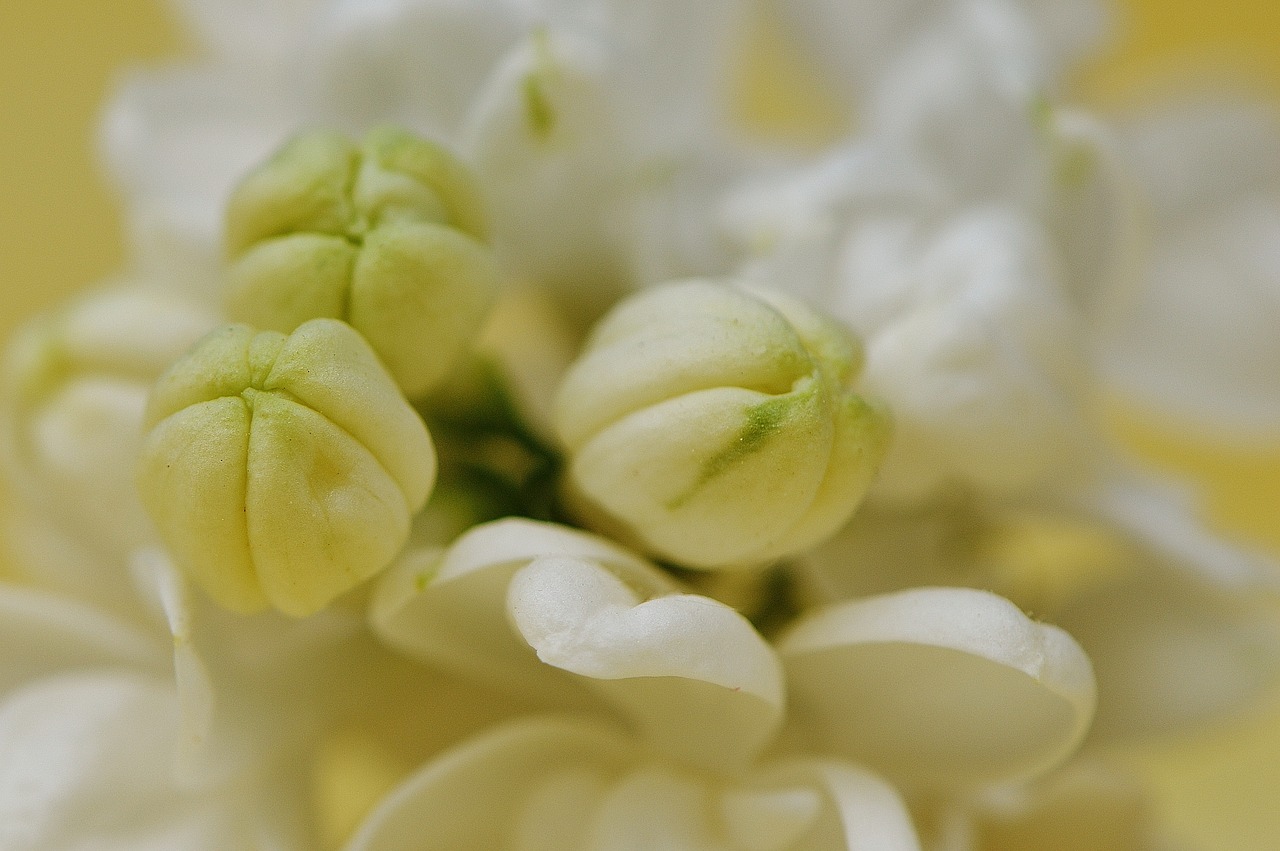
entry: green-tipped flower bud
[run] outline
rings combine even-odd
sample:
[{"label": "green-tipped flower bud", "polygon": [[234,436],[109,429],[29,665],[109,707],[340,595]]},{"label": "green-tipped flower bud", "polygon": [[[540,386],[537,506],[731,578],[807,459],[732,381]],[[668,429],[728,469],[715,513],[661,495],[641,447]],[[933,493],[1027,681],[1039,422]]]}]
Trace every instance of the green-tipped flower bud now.
[{"label": "green-tipped flower bud", "polygon": [[656,554],[688,566],[705,568],[749,566],[800,551],[827,536],[847,520],[863,496],[888,442],[889,418],[848,389],[862,362],[859,348],[837,325],[790,298],[709,281],[686,281],[647,290],[618,305],[594,330],[583,354],[566,375],[556,400],[556,428],[571,454],[570,485],[585,500],[587,513],[600,509]]},{"label": "green-tipped flower bud", "polygon": [[232,258],[228,306],[232,319],[287,333],[311,318],[327,317],[345,320],[364,335],[407,395],[417,398],[444,377],[476,334],[499,288],[500,274],[485,239],[483,209],[478,190],[467,168],[445,149],[400,130],[385,128],[372,131],[360,146],[332,133],[316,133],[295,139],[245,179],[230,199],[227,218],[228,255]]},{"label": "green-tipped flower bud", "polygon": [[229,324],[211,333],[159,380],[148,404],[138,485],[147,508],[178,565],[220,604],[246,614],[270,605],[292,616],[307,616],[387,565],[407,539],[411,515],[424,505],[435,478],[435,451],[425,427],[362,337],[339,320],[317,319],[305,323],[289,335]]}]

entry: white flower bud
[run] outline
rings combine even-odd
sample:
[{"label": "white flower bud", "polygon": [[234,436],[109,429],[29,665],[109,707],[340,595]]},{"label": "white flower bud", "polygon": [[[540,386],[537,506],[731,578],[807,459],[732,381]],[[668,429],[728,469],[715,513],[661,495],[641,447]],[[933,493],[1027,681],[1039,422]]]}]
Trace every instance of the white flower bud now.
[{"label": "white flower bud", "polygon": [[586,511],[601,509],[657,555],[694,567],[709,568],[752,565],[793,553],[812,545],[845,522],[861,500],[889,440],[889,418],[848,388],[860,366],[861,350],[838,326],[790,298],[695,279],[648,290],[624,302],[599,324],[560,388],[555,411],[556,428],[571,454],[570,484],[588,503]]},{"label": "white flower bud", "polygon": [[31,506],[82,540],[121,552],[143,541],[148,527],[142,506],[130,497],[147,393],[157,376],[216,323],[214,318],[200,309],[164,293],[136,288],[116,288],[94,293],[66,309],[30,323],[10,345],[5,366],[5,444],[10,482]]},{"label": "white flower bud", "polygon": [[236,611],[251,612],[271,605],[288,615],[307,616],[389,564],[408,536],[410,516],[425,503],[435,476],[435,452],[425,427],[361,336],[337,320],[317,319],[305,323],[288,336],[230,324],[210,334],[160,379],[148,405],[139,479],[143,500],[179,567],[218,602]]},{"label": "white flower bud", "polygon": [[228,250],[233,257],[228,304],[232,318],[287,333],[310,318],[327,317],[345,320],[364,335],[408,396],[419,396],[444,377],[476,334],[499,288],[499,271],[486,245],[483,212],[479,194],[466,167],[443,148],[392,128],[371,131],[360,147],[335,134],[318,133],[297,138],[245,179],[232,196],[228,209]]}]

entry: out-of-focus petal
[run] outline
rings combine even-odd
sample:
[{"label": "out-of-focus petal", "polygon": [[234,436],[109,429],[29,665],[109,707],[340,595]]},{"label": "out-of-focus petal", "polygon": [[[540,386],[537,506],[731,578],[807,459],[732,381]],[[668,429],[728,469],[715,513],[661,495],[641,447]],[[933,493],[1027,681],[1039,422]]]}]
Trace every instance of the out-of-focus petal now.
[{"label": "out-of-focus petal", "polygon": [[1244,593],[1229,590],[1147,563],[1132,575],[1077,598],[1054,613],[1054,621],[1072,633],[1093,660],[1098,682],[1099,704],[1091,736],[1107,742],[1121,738],[1164,734],[1215,721],[1263,696],[1280,680],[1280,628],[1274,608]]},{"label": "out-of-focus petal", "polygon": [[[429,764],[390,794],[363,824],[346,851],[448,851],[511,848],[523,807],[540,781],[561,776],[562,769],[583,768],[606,779],[618,776],[635,755],[631,744],[610,729],[582,719],[531,718],[512,724],[467,743]],[[598,785],[589,778],[566,790],[577,804]],[[584,815],[580,810],[573,815],[580,822]],[[550,806],[549,794],[543,797],[544,806]]]},{"label": "out-of-focus petal", "polygon": [[816,820],[811,837],[817,847],[831,847],[855,851],[913,851],[920,847],[911,818],[898,791],[878,776],[860,767],[828,759],[794,759],[763,768],[762,776],[774,783],[806,787],[825,793],[827,805]]},{"label": "out-of-focus petal", "polygon": [[291,795],[266,796],[236,787],[185,789],[172,773],[178,720],[175,694],[162,682],[134,674],[85,673],[41,680],[11,695],[0,706],[0,846],[27,851],[149,851],[178,848],[200,851],[255,847],[282,851],[306,847],[285,807],[296,802]]},{"label": "out-of-focus petal", "polygon": [[376,124],[394,122],[455,144],[470,107],[493,68],[533,23],[528,5],[515,0],[335,0],[312,19],[312,33],[302,53],[313,74],[299,83],[309,108],[326,119],[326,125],[348,132],[359,133]]},{"label": "out-of-focus petal", "polygon": [[169,666],[162,645],[158,645],[150,634],[81,603],[35,589],[0,583],[0,647],[5,648],[0,660],[0,694],[35,677],[67,670],[112,666],[147,671],[161,676]]},{"label": "out-of-focus petal", "polygon": [[211,303],[220,303],[220,274],[223,209],[236,181],[287,139],[304,119],[300,102],[274,80],[262,78],[253,68],[231,67],[212,69],[171,69],[160,72],[137,72],[124,79],[105,113],[100,133],[103,158],[126,200],[129,226],[137,253],[134,260],[137,276],[172,288],[181,288]]},{"label": "out-of-focus petal", "polygon": [[495,249],[502,260],[521,275],[570,299],[579,319],[597,314],[623,291],[625,275],[618,252],[623,234],[615,233],[615,207],[626,191],[633,144],[622,132],[617,115],[620,105],[607,84],[607,59],[598,43],[541,29],[506,56],[475,100],[468,117],[463,146],[470,157],[491,205]]},{"label": "out-of-focus petal", "polygon": [[199,38],[222,58],[243,61],[279,60],[305,31],[309,17],[324,4],[325,0],[214,0],[169,0]]},{"label": "out-of-focus petal", "polygon": [[1280,367],[1280,344],[1273,330],[1280,318],[1280,125],[1274,110],[1256,104],[1229,102],[1185,105],[1127,127],[1126,151],[1149,203],[1151,241],[1149,263],[1130,306],[1110,330],[1102,352],[1109,377],[1130,398],[1209,433],[1232,437],[1273,438],[1280,430],[1280,392],[1275,377]]},{"label": "out-of-focus petal", "polygon": [[1182,573],[1193,581],[1226,588],[1280,591],[1280,566],[1273,557],[1258,550],[1220,538],[1208,529],[1198,512],[1194,492],[1186,487],[1122,471],[1099,481],[1096,487],[1073,494],[1077,509],[1106,523],[1124,534],[1168,568]]},{"label": "out-of-focus petal", "polygon": [[1010,2],[975,2],[948,4],[927,0],[898,0],[862,2],[843,0],[793,0],[777,4],[785,23],[799,35],[817,63],[856,101],[881,79],[886,65],[902,52],[904,46],[943,13],[975,19],[985,14],[1022,15],[1040,38],[1038,51],[1049,72],[1059,73],[1077,58],[1094,50],[1106,29],[1106,10],[1093,0],[1025,0]]},{"label": "out-of-focus petal", "polygon": [[1137,780],[1099,763],[1077,761],[1035,783],[990,790],[970,806],[968,813],[975,851],[1022,851],[1033,848],[1037,851],[1149,851],[1166,846],[1158,842],[1152,823],[1151,804]]},{"label": "out-of-focus petal", "polygon": [[860,385],[869,396],[883,400],[894,413],[896,434],[871,495],[900,502],[921,500],[947,484],[977,487],[983,493],[1010,494],[1053,477],[1065,478],[1080,471],[1079,458],[1089,436],[1082,408],[1087,399],[1087,368],[1079,341],[1079,318],[1060,288],[1056,264],[1043,235],[1031,220],[1010,208],[999,206],[968,211],[933,233],[906,216],[869,220],[850,232],[841,248],[838,291],[833,294],[832,312],[857,330],[866,342],[866,364]]},{"label": "out-of-focus petal", "polygon": [[869,767],[906,789],[944,789],[1036,774],[1057,764],[1074,750],[1088,728],[1095,704],[1095,685],[1089,659],[1063,630],[1031,621],[1008,601],[987,592],[956,588],[922,588],[827,607],[804,616],[779,642],[797,718],[811,725],[819,741],[833,751]]}]

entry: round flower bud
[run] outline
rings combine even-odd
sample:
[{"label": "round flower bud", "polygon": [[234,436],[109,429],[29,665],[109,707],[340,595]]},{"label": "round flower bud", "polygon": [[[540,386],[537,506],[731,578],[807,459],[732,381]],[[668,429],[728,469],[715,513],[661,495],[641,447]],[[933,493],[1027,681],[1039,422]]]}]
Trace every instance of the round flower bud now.
[{"label": "round flower bud", "polygon": [[362,333],[407,395],[418,398],[446,375],[478,330],[499,288],[500,273],[484,240],[485,228],[480,195],[467,168],[443,148],[391,127],[372,131],[359,146],[336,134],[316,133],[295,139],[238,185],[229,203],[227,218],[228,253],[230,258],[228,310],[234,320],[287,333],[311,318],[341,318]]},{"label": "round flower bud", "polygon": [[270,605],[291,616],[308,616],[387,565],[407,540],[411,515],[424,505],[435,476],[435,451],[425,427],[362,337],[339,320],[319,319],[304,323],[290,335],[229,324],[208,335],[159,380],[148,403],[139,478],[143,501],[176,563],[215,600],[230,609],[247,614]]},{"label": "round flower bud", "polygon": [[629,538],[660,556],[693,568],[750,566],[803,550],[834,531],[849,518],[864,494],[889,439],[888,415],[849,390],[862,361],[859,347],[840,327],[790,298],[713,281],[693,280],[647,290],[621,303],[594,329],[580,358],[568,371],[556,398],[555,427],[572,455],[568,482],[589,521]]}]

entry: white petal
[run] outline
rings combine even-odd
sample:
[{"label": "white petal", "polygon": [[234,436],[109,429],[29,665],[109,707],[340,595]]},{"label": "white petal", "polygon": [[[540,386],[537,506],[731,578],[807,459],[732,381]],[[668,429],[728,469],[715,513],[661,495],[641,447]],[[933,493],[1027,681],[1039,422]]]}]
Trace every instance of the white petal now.
[{"label": "white petal", "polygon": [[691,851],[719,851],[723,846],[716,842],[705,805],[705,789],[695,779],[655,767],[633,772],[611,789],[592,816],[592,830],[587,848],[600,848],[612,851],[645,851],[649,849],[687,849]]},{"label": "white petal", "polygon": [[726,830],[738,845],[750,851],[770,851],[790,847],[810,829],[817,818],[823,802],[822,798],[816,791],[808,789],[791,789],[756,791],[731,789],[719,799]]},{"label": "white petal", "polygon": [[1220,98],[1213,102],[1183,105],[1129,127],[1128,154],[1150,202],[1152,243],[1147,271],[1127,312],[1112,330],[1103,352],[1109,376],[1125,393],[1151,407],[1195,427],[1234,438],[1271,439],[1280,431],[1280,387],[1274,379],[1280,366],[1280,345],[1273,330],[1280,319],[1280,121],[1272,107]]},{"label": "white petal", "polygon": [[209,783],[240,774],[255,762],[291,754],[306,746],[321,729],[360,706],[388,700],[395,689],[379,680],[386,665],[383,649],[368,636],[358,613],[337,607],[302,621],[274,613],[245,616],[226,611],[198,593],[174,567],[163,551],[147,549],[136,553],[132,567],[140,593],[152,597],[169,626],[181,722],[176,766],[183,781]]},{"label": "white petal", "polygon": [[963,483],[986,493],[1008,494],[1053,477],[1064,477],[1079,470],[1079,458],[1089,435],[1083,416],[1088,374],[1078,317],[1062,290],[1054,258],[1037,223],[1008,205],[968,210],[932,233],[910,218],[873,218],[850,230],[842,248],[834,312],[861,333],[866,341],[866,367],[861,382],[867,393],[886,402],[895,417],[896,433],[872,494],[898,501],[922,499],[947,483]]},{"label": "white petal", "polygon": [[785,761],[770,767],[761,775],[775,783],[802,784],[824,793],[826,798],[826,823],[819,823],[816,828],[819,832],[826,831],[839,839],[830,845],[850,851],[918,851],[920,846],[911,817],[900,794],[882,778],[860,767],[825,759],[799,759]]},{"label": "white petal", "polygon": [[1055,612],[1054,621],[1069,630],[1093,660],[1098,682],[1099,703],[1096,721],[1090,735],[1101,740],[1158,735],[1212,723],[1259,700],[1280,682],[1280,627],[1273,608],[1247,594],[1200,583],[1189,577],[1146,563],[1129,577],[1103,587]]},{"label": "white petal", "polygon": [[0,645],[5,649],[0,666],[0,693],[36,677],[64,670],[109,665],[131,667],[162,675],[168,666],[164,645],[148,633],[81,603],[33,589],[0,583]]},{"label": "white petal", "polygon": [[324,4],[322,0],[174,0],[173,4],[201,39],[216,51],[233,60],[282,60],[305,29],[308,17]]},{"label": "white petal", "polygon": [[239,796],[240,790],[202,789],[192,795],[179,788],[172,771],[178,722],[175,696],[165,684],[139,675],[98,673],[44,679],[10,696],[0,707],[0,847],[33,851],[163,851],[180,847],[186,851],[220,851],[227,848],[259,847],[277,849],[301,848],[295,837],[289,839],[280,801],[293,799],[287,794],[264,799],[261,793]]},{"label": "white petal", "polygon": [[518,630],[543,662],[586,678],[588,685],[630,717],[657,748],[697,765],[724,769],[749,765],[770,740],[781,720],[784,700],[781,667],[771,649],[745,618],[729,607],[705,597],[683,594],[644,600],[607,569],[575,558],[545,557],[534,561],[513,576],[508,594],[508,609]]},{"label": "white petal", "polygon": [[1221,539],[1205,526],[1192,489],[1125,471],[1121,471],[1102,481],[1093,489],[1076,493],[1073,498],[1085,512],[1117,528],[1168,569],[1181,572],[1192,580],[1226,588],[1280,591],[1280,565],[1269,554]]},{"label": "white petal", "polygon": [[1008,601],[986,592],[955,588],[922,588],[832,606],[807,615],[779,642],[797,718],[812,725],[819,739],[836,752],[870,767],[907,789],[941,789],[1035,774],[1057,764],[1073,751],[1089,726],[1095,702],[1094,678],[1088,659],[1066,632],[1030,620]]},{"label": "white petal", "polygon": [[605,61],[598,44],[540,31],[506,56],[473,103],[463,141],[492,206],[496,249],[505,262],[532,281],[572,298],[576,310],[596,315],[618,295],[620,236],[610,230],[611,207],[626,189],[627,167],[633,167],[634,152],[618,126],[615,101],[605,79]]},{"label": "white petal", "polygon": [[409,552],[379,579],[369,613],[374,631],[390,645],[416,657],[439,664],[469,678],[481,680],[505,690],[562,702],[570,679],[557,670],[537,662],[533,649],[513,631],[506,613],[507,588],[515,571],[542,556],[565,556],[605,565],[645,597],[676,593],[680,588],[653,566],[605,540],[567,527],[514,518],[477,526],[458,539],[443,555],[430,551]]},{"label": "white petal", "polygon": [[101,127],[101,147],[109,169],[125,195],[138,254],[136,262],[140,276],[170,287],[181,287],[211,303],[219,303],[222,220],[225,201],[241,176],[275,149],[295,130],[303,118],[296,98],[275,81],[263,79],[259,68],[229,68],[217,70],[174,69],[146,74],[137,72],[125,80],[110,102]]},{"label": "white petal", "polygon": [[457,748],[424,767],[385,798],[356,834],[346,851],[417,851],[507,848],[516,830],[522,807],[540,784],[570,768],[583,768],[605,776],[616,775],[634,758],[628,743],[612,731],[583,720],[530,718],[494,731]]},{"label": "white petal", "polygon": [[303,82],[313,109],[339,129],[357,132],[377,123],[397,122],[456,144],[467,111],[494,66],[531,23],[520,3],[501,0],[339,0],[329,3],[313,22],[315,31],[305,49],[311,78]]},{"label": "white petal", "polygon": [[1036,783],[1017,787],[991,790],[964,815],[973,820],[972,826],[981,838],[975,847],[986,849],[1034,848],[1038,851],[1146,851],[1167,846],[1156,838],[1152,802],[1139,781],[1098,763],[1077,761]]}]

